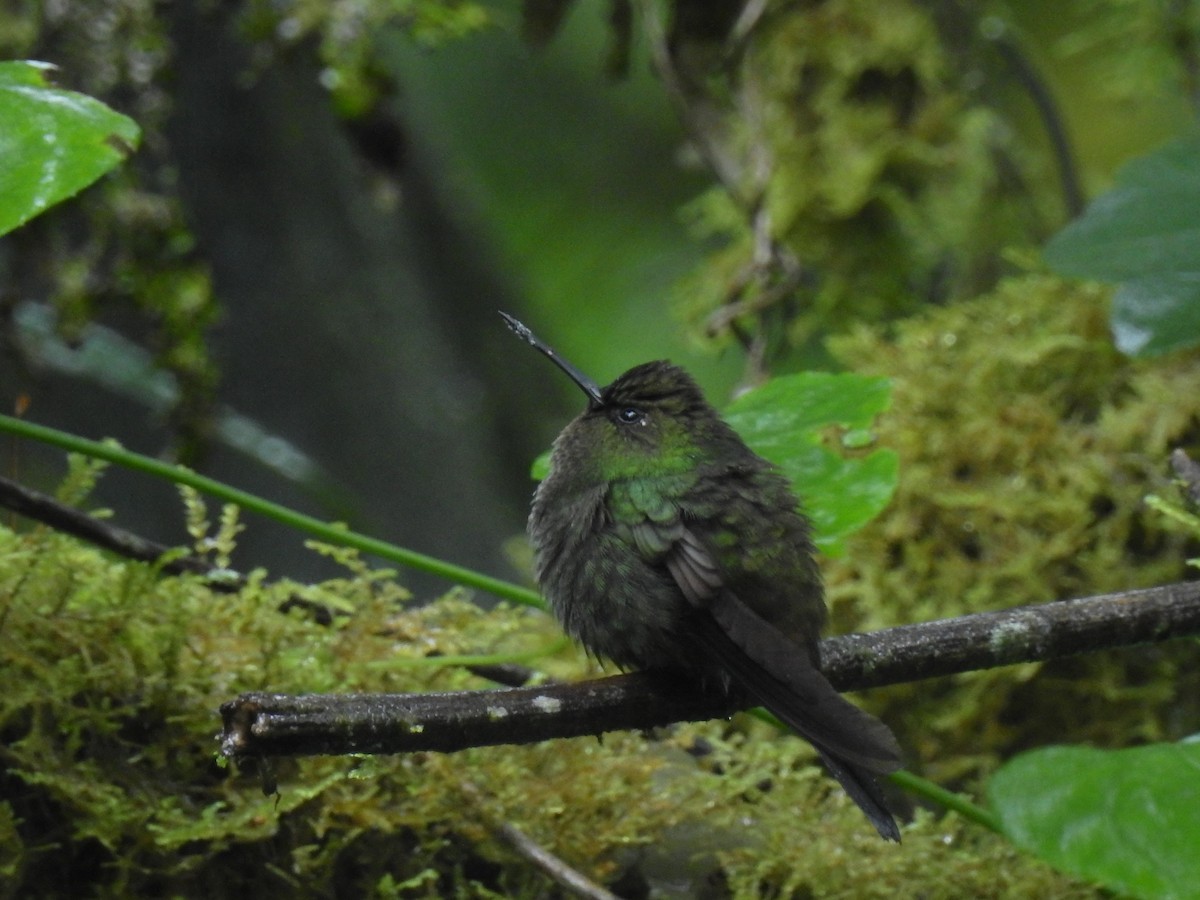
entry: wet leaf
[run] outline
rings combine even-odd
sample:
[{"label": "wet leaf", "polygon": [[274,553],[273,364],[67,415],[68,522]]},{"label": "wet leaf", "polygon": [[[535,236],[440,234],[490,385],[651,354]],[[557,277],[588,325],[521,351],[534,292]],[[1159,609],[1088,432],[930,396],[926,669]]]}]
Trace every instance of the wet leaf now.
[{"label": "wet leaf", "polygon": [[54,67],[44,63],[25,61],[0,62],[0,164],[0,235],[9,232],[53,205],[76,194],[126,158],[136,148],[141,132],[135,122],[88,96],[54,87],[47,80]]},{"label": "wet leaf", "polygon": [[1046,262],[1060,274],[1117,283],[1111,316],[1112,331],[1118,348],[1130,355],[1150,356],[1200,344],[1200,138],[1181,139],[1128,164],[1118,173],[1116,187],[1094,199],[1082,216],[1053,237],[1045,249]]}]

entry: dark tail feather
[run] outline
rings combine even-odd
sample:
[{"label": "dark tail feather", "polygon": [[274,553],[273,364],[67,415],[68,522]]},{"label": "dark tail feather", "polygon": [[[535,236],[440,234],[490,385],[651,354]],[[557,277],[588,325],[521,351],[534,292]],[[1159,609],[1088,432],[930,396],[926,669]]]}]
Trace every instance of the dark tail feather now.
[{"label": "dark tail feather", "polygon": [[797,645],[727,592],[704,613],[699,611],[691,623],[696,638],[733,680],[816,748],[832,774],[884,838],[899,841],[899,832],[875,775],[900,769],[900,749],[888,727],[841,696],[812,662],[807,649]]},{"label": "dark tail feather", "polygon": [[[735,680],[781,720],[814,746],[831,774],[863,812],[883,838],[899,842],[900,834],[876,775],[900,769],[899,753],[894,737],[884,724],[844,699],[817,670],[812,669],[813,675],[824,683],[825,693],[813,707],[803,698],[789,692],[786,686],[762,670],[749,673],[744,670],[733,672]],[[854,756],[848,760],[840,749],[844,746],[851,746]],[[839,749],[834,750],[826,739],[828,735],[835,735]]]}]

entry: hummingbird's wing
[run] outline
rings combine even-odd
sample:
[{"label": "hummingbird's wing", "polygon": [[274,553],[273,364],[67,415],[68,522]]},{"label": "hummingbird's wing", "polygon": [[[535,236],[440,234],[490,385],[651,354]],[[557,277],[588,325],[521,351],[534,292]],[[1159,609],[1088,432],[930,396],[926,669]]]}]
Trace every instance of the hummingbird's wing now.
[{"label": "hummingbird's wing", "polygon": [[642,549],[656,551],[677,586],[694,610],[686,626],[697,644],[736,682],[817,749],[831,772],[884,838],[899,841],[899,833],[874,774],[900,769],[901,752],[892,733],[882,722],[845,700],[816,667],[810,652],[753,610],[725,585],[719,566],[701,539],[679,519],[671,523],[644,523],[634,541]]},{"label": "hummingbird's wing", "polygon": [[846,761],[881,774],[900,768],[900,750],[891,731],[881,722],[845,699],[813,664],[807,652],[746,606],[731,591],[723,590],[713,595],[705,606],[697,609],[688,622],[704,645],[743,686],[812,743]]}]

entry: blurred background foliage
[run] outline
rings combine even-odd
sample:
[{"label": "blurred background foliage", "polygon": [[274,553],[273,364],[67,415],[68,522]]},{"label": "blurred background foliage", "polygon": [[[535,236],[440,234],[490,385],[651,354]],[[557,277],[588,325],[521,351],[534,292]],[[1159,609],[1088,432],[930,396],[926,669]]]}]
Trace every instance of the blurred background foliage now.
[{"label": "blurred background foliage", "polygon": [[[841,0],[807,3],[714,3],[249,2],[179,4],[102,0],[8,5],[0,14],[0,55],[56,63],[59,83],[102,99],[142,127],[142,150],[101,184],[0,240],[0,402],[40,422],[174,456],[230,483],[432,554],[512,577],[530,488],[527,465],[577,406],[572,390],[505,334],[494,309],[514,311],[602,383],[645,359],[668,356],[692,369],[717,403],[773,374],[818,367],[892,378],[894,400],[875,437],[900,456],[894,503],[826,566],[836,631],[1180,580],[1193,546],[1140,498],[1167,492],[1166,453],[1200,442],[1200,361],[1194,348],[1134,359],[1113,346],[1109,290],[1046,272],[1039,249],[1133,160],[1193,130],[1200,97],[1200,13],[1194,3],[1071,2],[1059,5]],[[362,616],[334,631],[274,611],[288,589],[253,587],[227,610],[184,581],[153,602],[158,616],[132,622],[153,581],[143,570],[18,540],[10,546],[8,644],[33,690],[7,698],[0,725],[14,745],[4,778],[26,805],[3,808],[0,829],[26,848],[75,840],[59,871],[94,878],[109,890],[287,890],[299,895],[540,894],[542,882],[457,817],[463,771],[489,789],[496,817],[517,822],[626,894],[666,896],[680,869],[716,878],[677,893],[1003,896],[1095,895],[957,823],[919,814],[900,854],[862,845],[838,798],[812,784],[796,741],[772,741],[754,769],[750,722],[688,727],[663,744],[638,735],[567,751],[537,748],[387,762],[359,781],[339,762],[305,762],[288,771],[282,811],[200,763],[214,727],[201,713],[239,689],[422,689],[461,686],[457,673],[400,677],[363,664],[414,643],[435,652],[495,650],[515,633],[542,634],[537,614],[477,610],[453,599],[398,614],[400,590],[344,571],[288,532],[251,521],[233,562],[362,599]],[[874,691],[867,702],[896,728],[913,766],[951,788],[971,789],[1014,751],[1059,740],[1110,746],[1180,738],[1200,726],[1193,648],[1167,645]],[[126,526],[169,543],[190,543],[175,492],[112,470],[92,495]],[[62,479],[58,455],[24,444],[6,448],[5,468],[37,486]],[[0,856],[11,877],[51,877],[49,855]],[[66,612],[61,635],[33,641],[48,612]],[[445,587],[403,574],[404,585],[425,600]],[[813,854],[794,860],[799,810]],[[266,861],[265,881],[248,881],[237,864]],[[692,796],[705,812],[642,800]],[[861,866],[824,866],[853,844]],[[1200,167],[1186,149],[1175,156],[1186,176]],[[616,822],[600,805],[642,810]],[[678,863],[699,848],[712,867]],[[116,643],[80,662],[105,634]],[[147,734],[160,755],[136,755]],[[763,837],[738,832],[748,815]]]}]

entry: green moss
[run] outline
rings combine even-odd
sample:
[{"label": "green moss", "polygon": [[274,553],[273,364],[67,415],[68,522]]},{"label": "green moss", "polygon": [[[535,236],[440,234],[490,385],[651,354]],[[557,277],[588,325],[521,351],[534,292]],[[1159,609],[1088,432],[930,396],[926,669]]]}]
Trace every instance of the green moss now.
[{"label": "green moss", "polygon": [[729,853],[727,873],[734,897],[823,897],[888,898],[914,896],[936,900],[966,897],[981,898],[1080,898],[1101,896],[1095,888],[1066,881],[1048,866],[1024,857],[1005,840],[951,817],[941,818],[922,812],[905,828],[903,845],[891,845],[871,840],[871,835],[829,838],[818,832],[813,840],[805,835],[806,852],[797,860],[797,836],[780,817],[755,823],[764,845],[752,850]]},{"label": "green moss", "polygon": [[[836,630],[867,628],[1167,583],[1185,578],[1185,537],[1166,532],[1163,520],[1143,505],[1144,495],[1168,483],[1167,456],[1173,447],[1194,442],[1200,428],[1200,354],[1178,354],[1154,363],[1130,361],[1111,348],[1105,291],[1040,275],[1012,279],[975,301],[937,309],[888,329],[864,327],[831,343],[836,357],[855,370],[894,378],[893,408],[881,423],[878,439],[901,455],[901,481],[891,509],[852,541],[846,556],[828,567]],[[1196,675],[1190,648],[1168,645],[1101,654],[889,689],[885,716],[940,782],[990,766],[996,757],[1022,747],[1071,740],[1118,747],[1133,741],[1181,737],[1200,722]]]},{"label": "green moss", "polygon": [[[940,33],[933,10],[909,0],[834,0],[781,7],[758,30],[731,82],[741,101],[729,118],[749,173],[769,167],[769,179],[739,186],[747,197],[761,196],[770,214],[771,233],[793,253],[808,276],[800,290],[777,297],[772,311],[788,320],[787,342],[794,347],[855,316],[893,316],[915,310],[921,302],[966,298],[990,287],[1005,267],[997,248],[1032,245],[1059,213],[1057,196],[1036,143],[1019,132],[1001,109],[985,104],[964,71],[970,67],[974,78],[987,77],[987,55],[964,45],[961,32]],[[738,285],[754,252],[747,216],[715,189],[690,209],[699,232],[727,235],[732,242],[680,291],[686,318],[701,323],[732,297],[763,313],[752,293],[762,285]],[[800,301],[801,317],[785,308],[783,300]]]},{"label": "green moss", "polygon": [[[428,784],[421,759],[381,760],[372,779],[356,779],[353,760],[310,760],[280,765],[280,798],[264,798],[252,777],[237,778],[215,760],[218,704],[244,690],[422,690],[459,688],[480,683],[460,669],[404,665],[432,652],[501,651],[507,643],[543,641],[553,626],[540,614],[505,609],[488,615],[458,596],[415,610],[403,605],[404,592],[391,579],[355,564],[349,577],[313,587],[267,581],[259,571],[238,594],[214,593],[193,578],[159,579],[151,566],[115,561],[58,533],[38,527],[23,534],[0,528],[0,666],[6,674],[6,692],[0,700],[0,779],[7,802],[0,827],[15,835],[0,860],[17,886],[36,893],[68,893],[81,883],[94,883],[104,894],[142,893],[167,886],[188,896],[210,896],[250,884],[271,892],[333,881],[338,875],[329,846],[346,848],[370,829],[382,829],[417,848],[399,859],[432,864],[438,855],[408,830],[453,814],[445,779]],[[294,597],[354,604],[355,613],[323,627],[301,610],[279,611]],[[227,510],[216,536],[199,527],[204,514],[192,501],[189,519],[199,544],[221,552],[238,526]],[[95,473],[80,465],[71,479],[75,496]],[[260,857],[272,863],[265,872],[246,863]],[[408,861],[391,872],[407,878]]]}]

